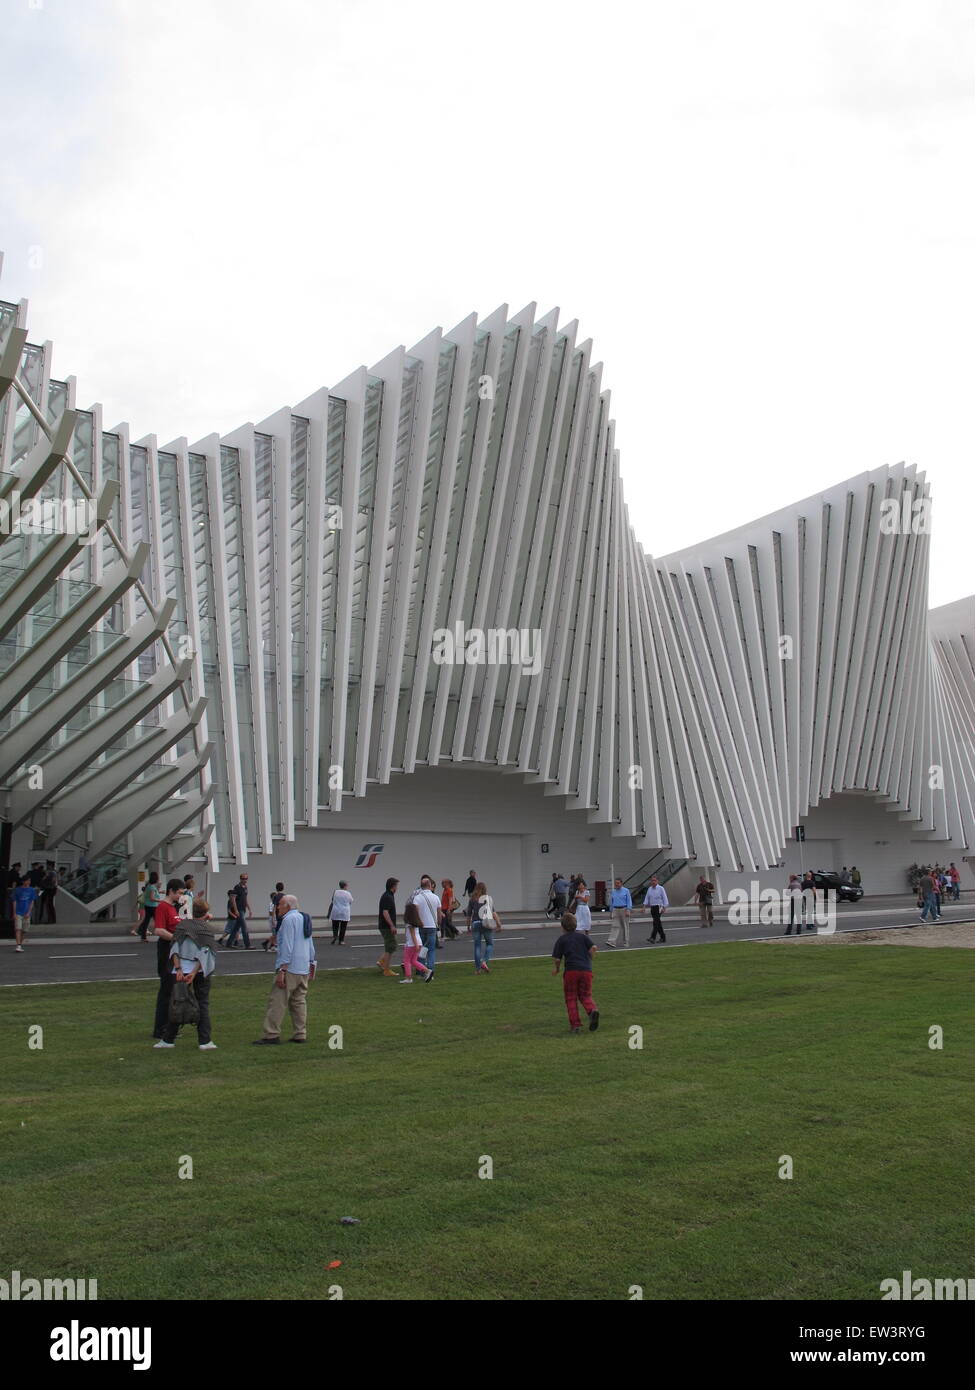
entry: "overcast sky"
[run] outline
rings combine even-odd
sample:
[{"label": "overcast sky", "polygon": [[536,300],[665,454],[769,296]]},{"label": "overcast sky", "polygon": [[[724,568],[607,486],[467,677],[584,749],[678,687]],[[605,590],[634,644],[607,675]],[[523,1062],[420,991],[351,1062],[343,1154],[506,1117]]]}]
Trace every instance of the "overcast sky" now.
[{"label": "overcast sky", "polygon": [[932,605],[975,592],[970,528],[975,500],[975,7],[966,0],[642,0],[491,0],[0,0],[0,248],[6,252],[0,298],[29,297],[31,338],[55,340],[55,375],[77,375],[80,405],[103,402],[107,426],[124,419],[162,442],[253,422],[475,310],[560,307],[605,364],[631,517],[643,546],[658,556],[710,537],[867,469],[905,459],[925,469],[933,488]]}]

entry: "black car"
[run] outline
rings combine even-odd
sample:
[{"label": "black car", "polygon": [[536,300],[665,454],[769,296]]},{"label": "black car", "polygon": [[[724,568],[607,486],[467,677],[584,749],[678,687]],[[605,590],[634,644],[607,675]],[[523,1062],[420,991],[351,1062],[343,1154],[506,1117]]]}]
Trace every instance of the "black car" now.
[{"label": "black car", "polygon": [[832,891],[836,893],[837,901],[857,902],[864,896],[862,887],[842,879],[840,875],[834,872],[817,871],[813,873],[813,878],[816,889],[822,891]]}]

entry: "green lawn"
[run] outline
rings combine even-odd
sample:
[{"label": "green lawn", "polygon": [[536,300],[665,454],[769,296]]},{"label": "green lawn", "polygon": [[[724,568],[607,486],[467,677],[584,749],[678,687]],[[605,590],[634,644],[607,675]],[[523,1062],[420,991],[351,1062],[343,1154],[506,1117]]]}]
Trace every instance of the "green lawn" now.
[{"label": "green lawn", "polygon": [[[558,982],[543,960],[500,962],[489,977],[475,977],[469,965],[444,965],[435,984],[406,989],[367,970],[321,975],[310,991],[309,1046],[254,1049],[270,979],[215,979],[212,998],[216,1052],[200,1053],[190,1029],[173,1052],[154,1052],[149,1039],[155,987],[141,982],[3,990],[0,1275],[98,1278],[99,1298],[324,1298],[339,1283],[346,1298],[625,1299],[634,1283],[650,1298],[879,1298],[879,1282],[908,1268],[924,1278],[973,1275],[973,954],[959,949],[734,945],[598,956],[595,992],[604,1020],[597,1034],[569,1035]],[[26,1047],[32,1024],[44,1025],[44,1049]],[[630,1024],[646,1030],[642,1051],[627,1046]],[[944,1050],[929,1049],[928,1028],[944,1027]],[[345,1048],[330,1050],[326,1030],[339,1024]],[[193,1157],[193,1180],[176,1178],[182,1155]],[[782,1154],[794,1160],[792,1180],[778,1177]],[[477,1177],[483,1155],[493,1159],[494,1179]]]}]

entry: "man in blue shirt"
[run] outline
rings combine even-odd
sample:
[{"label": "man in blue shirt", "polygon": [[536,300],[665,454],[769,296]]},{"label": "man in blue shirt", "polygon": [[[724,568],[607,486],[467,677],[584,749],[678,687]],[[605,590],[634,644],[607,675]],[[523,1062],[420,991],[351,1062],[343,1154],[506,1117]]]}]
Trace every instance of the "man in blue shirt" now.
[{"label": "man in blue shirt", "polygon": [[16,952],[22,952],[24,935],[30,923],[33,906],[39,895],[38,889],[31,885],[29,877],[25,875],[14,889],[12,894],[15,926]]},{"label": "man in blue shirt", "polygon": [[644,899],[644,906],[649,909],[653,919],[653,925],[651,936],[647,939],[652,945],[658,935],[662,943],[666,945],[666,937],[662,926],[661,915],[669,906],[669,900],[665,889],[654,874],[650,880]]},{"label": "man in blue shirt", "polygon": [[276,971],[264,1021],[262,1038],[255,1041],[255,1045],[271,1045],[280,1043],[281,1026],[286,1008],[290,1011],[293,1027],[292,1043],[306,1043],[306,1000],[308,984],[315,976],[316,956],[310,915],[300,912],[297,897],[283,894],[277,905],[278,916]]},{"label": "man in blue shirt", "polygon": [[610,905],[612,912],[613,924],[610,935],[606,943],[608,947],[615,948],[622,934],[624,946],[629,947],[629,922],[633,904],[629,889],[624,888],[622,878],[616,878],[610,897]]},{"label": "man in blue shirt", "polygon": [[552,883],[552,891],[554,915],[560,918],[566,912],[566,897],[569,885],[567,880],[559,873]]}]

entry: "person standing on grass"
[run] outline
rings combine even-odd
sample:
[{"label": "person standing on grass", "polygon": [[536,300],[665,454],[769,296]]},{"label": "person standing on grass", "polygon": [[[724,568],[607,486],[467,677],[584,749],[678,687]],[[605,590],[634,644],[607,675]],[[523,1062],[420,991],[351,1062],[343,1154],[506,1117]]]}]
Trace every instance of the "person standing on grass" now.
[{"label": "person standing on grass", "polygon": [[474,951],[475,973],[490,973],[489,963],[493,955],[494,945],[494,929],[502,929],[502,923],[495,910],[493,900],[484,883],[480,881],[475,887],[472,900],[475,904],[475,912],[473,918]]},{"label": "person standing on grass", "polygon": [[160,982],[156,1003],[153,1037],[158,1041],[163,1040],[168,1023],[168,1011],[174,977],[171,970],[170,953],[176,930],[180,923],[178,907],[185,888],[183,880],[179,878],[172,878],[167,881],[165,896],[156,909],[153,927],[157,942],[157,972]]},{"label": "person standing on grass", "polygon": [[653,922],[651,936],[647,939],[651,945],[659,935],[662,944],[666,944],[666,938],[662,924],[662,913],[666,911],[669,906],[669,900],[665,888],[659,884],[657,876],[653,875],[647,888],[644,900],[644,906],[649,909]]},{"label": "person standing on grass", "polygon": [[570,1029],[573,1034],[581,1033],[579,1006],[580,1001],[589,1019],[589,1032],[598,1029],[600,1015],[592,995],[592,954],[596,949],[587,933],[578,933],[574,914],[566,913],[561,918],[562,934],[555,943],[551,954],[555,964],[552,974],[557,975],[564,964],[563,987]]},{"label": "person standing on grass", "polygon": [[583,933],[590,933],[592,924],[590,905],[590,892],[585,880],[581,876],[576,878],[576,885],[573,898],[568,910],[576,918],[577,930]]},{"label": "person standing on grass", "polygon": [[25,935],[31,923],[31,915],[34,904],[38,896],[38,891],[30,882],[29,876],[25,875],[13,891],[13,906],[15,929],[15,952],[22,952]]},{"label": "person standing on grass", "polygon": [[411,902],[415,904],[419,912],[422,924],[422,943],[427,949],[426,963],[430,973],[425,977],[428,982],[433,978],[438,937],[438,930],[442,920],[441,900],[434,890],[434,879],[429,875],[422,875],[420,886],[411,897]]},{"label": "person standing on grass", "polygon": [[348,889],[348,883],[344,880],[340,880],[338,888],[333,894],[329,912],[332,928],[332,944],[344,945],[345,935],[351,919],[351,911],[354,899]]},{"label": "person standing on grass", "polygon": [[421,937],[422,921],[416,904],[411,901],[405,905],[403,917],[404,931],[403,954],[404,978],[398,981],[402,984],[411,984],[414,965],[425,980],[429,979],[433,973],[418,959],[422,948]]},{"label": "person standing on grass", "polygon": [[291,1043],[307,1042],[307,990],[316,973],[316,956],[310,915],[301,912],[297,898],[286,894],[277,905],[281,915],[277,935],[276,971],[265,1015],[262,1038],[254,1041],[254,1045],[271,1045],[280,1043],[281,1024],[286,1009],[291,1013],[293,1029]]},{"label": "person standing on grass", "polygon": [[379,919],[378,926],[383,939],[384,952],[376,963],[386,978],[396,978],[396,972],[391,967],[391,959],[396,950],[396,916],[395,893],[400,881],[394,877],[386,879],[386,887],[379,904]]},{"label": "person standing on grass", "polygon": [[622,935],[624,946],[629,947],[629,923],[633,908],[632,897],[628,888],[624,888],[622,878],[615,878],[610,900],[613,923],[612,929],[606,945],[614,949]]},{"label": "person standing on grass", "polygon": [[[212,1042],[210,1011],[209,1007],[210,979],[215,969],[215,940],[205,924],[209,917],[209,905],[203,898],[196,898],[193,903],[191,920],[181,919],[176,927],[170,951],[173,979],[189,984],[197,1001],[199,1012],[197,1028],[199,1050],[216,1050],[216,1044]],[[175,1044],[181,1025],[168,1021],[162,1039],[154,1044],[156,1049],[172,1048]]]},{"label": "person standing on grass", "polygon": [[698,903],[701,927],[713,926],[714,922],[713,905],[713,896],[715,889],[715,885],[706,879],[703,873],[696,887],[695,895]]}]

